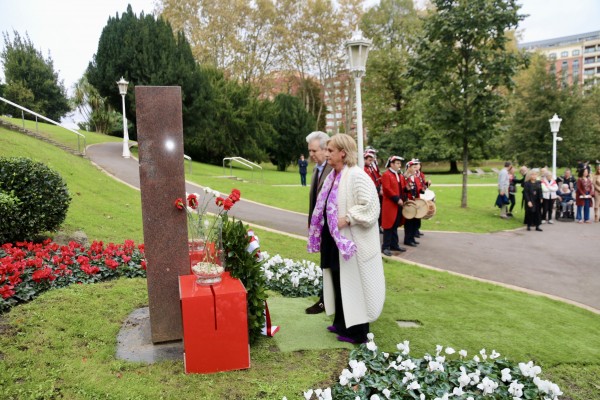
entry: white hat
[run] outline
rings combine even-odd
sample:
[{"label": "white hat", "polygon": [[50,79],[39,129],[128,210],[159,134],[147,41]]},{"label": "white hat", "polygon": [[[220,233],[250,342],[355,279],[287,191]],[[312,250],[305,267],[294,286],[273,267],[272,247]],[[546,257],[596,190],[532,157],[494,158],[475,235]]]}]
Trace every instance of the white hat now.
[{"label": "white hat", "polygon": [[404,159],[402,157],[398,156],[392,156],[390,157],[389,157],[386,163],[385,168],[388,168],[391,163],[395,161],[403,161]]}]

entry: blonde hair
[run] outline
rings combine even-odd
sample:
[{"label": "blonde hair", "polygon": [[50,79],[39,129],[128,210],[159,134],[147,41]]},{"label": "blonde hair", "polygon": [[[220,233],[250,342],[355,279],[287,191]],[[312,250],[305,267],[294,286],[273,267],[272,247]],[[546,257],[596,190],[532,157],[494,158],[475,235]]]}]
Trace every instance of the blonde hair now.
[{"label": "blonde hair", "polygon": [[540,170],[537,168],[533,168],[528,171],[526,175],[525,181],[529,181],[531,180],[531,176],[535,174],[537,178],[538,175],[539,177]]},{"label": "blonde hair", "polygon": [[328,143],[330,143],[336,148],[340,151],[344,151],[345,155],[344,164],[350,167],[356,166],[358,157],[357,152],[357,146],[355,140],[350,136],[346,134],[337,134],[328,139]]}]

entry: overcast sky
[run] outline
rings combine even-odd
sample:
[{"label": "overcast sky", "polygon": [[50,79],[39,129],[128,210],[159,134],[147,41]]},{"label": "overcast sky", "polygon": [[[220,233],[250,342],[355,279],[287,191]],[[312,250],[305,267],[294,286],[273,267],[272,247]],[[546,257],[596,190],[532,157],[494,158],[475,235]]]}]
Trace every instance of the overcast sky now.
[{"label": "overcast sky", "polygon": [[[125,11],[129,2],[137,15],[142,11],[150,14],[154,8],[152,0],[0,0],[0,31],[7,32],[18,31],[22,36],[27,32],[34,45],[46,55],[50,52],[54,61],[54,65],[69,92],[74,84],[82,75],[96,51],[100,34],[109,17]],[[522,6],[521,13],[529,15],[521,25],[523,42],[527,42],[600,30],[600,0],[520,0]],[[369,5],[378,0],[368,0]],[[3,76],[0,69],[0,78],[3,82]],[[0,47],[5,45],[2,39]]]}]

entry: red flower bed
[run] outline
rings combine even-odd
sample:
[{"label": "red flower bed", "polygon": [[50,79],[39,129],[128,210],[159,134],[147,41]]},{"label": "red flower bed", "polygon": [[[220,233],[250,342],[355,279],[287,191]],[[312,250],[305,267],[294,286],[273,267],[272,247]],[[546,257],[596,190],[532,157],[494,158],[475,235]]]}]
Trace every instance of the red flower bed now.
[{"label": "red flower bed", "polygon": [[7,311],[14,305],[32,300],[43,291],[55,288],[64,287],[74,283],[79,284],[93,283],[122,276],[129,277],[146,277],[146,262],[144,258],[144,244],[137,245],[131,240],[126,240],[124,244],[115,244],[111,243],[105,246],[103,242],[93,242],[88,249],[75,242],[70,242],[68,246],[61,246],[46,239],[43,243],[21,242],[4,244],[0,248],[0,313]]}]

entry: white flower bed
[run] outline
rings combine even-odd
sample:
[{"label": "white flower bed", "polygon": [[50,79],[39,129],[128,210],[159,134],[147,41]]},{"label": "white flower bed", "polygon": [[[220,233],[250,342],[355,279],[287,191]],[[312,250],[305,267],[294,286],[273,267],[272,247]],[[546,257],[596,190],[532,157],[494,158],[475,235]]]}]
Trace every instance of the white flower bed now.
[{"label": "white flower bed", "polygon": [[310,390],[304,393],[305,399],[330,400],[330,399],[355,400],[415,399],[422,400],[475,400],[486,399],[509,400],[534,399],[539,400],[558,400],[563,393],[556,384],[540,378],[541,368],[532,362],[516,364],[500,358],[500,354],[494,350],[488,355],[485,349],[471,359],[467,359],[467,352],[461,349],[456,356],[451,356],[457,352],[449,347],[437,346],[435,356],[426,354],[421,358],[411,358],[410,353],[409,342],[405,341],[397,345],[397,353],[378,352],[373,333],[368,333],[369,342],[353,350],[350,354],[349,369],[344,369],[339,377],[338,383],[331,388]]},{"label": "white flower bed", "polygon": [[265,276],[267,288],[278,292],[287,297],[301,297],[318,296],[322,286],[322,270],[318,265],[310,261],[304,260],[294,260],[283,258],[277,254],[271,258],[266,252],[262,252],[264,261],[261,267]]}]

